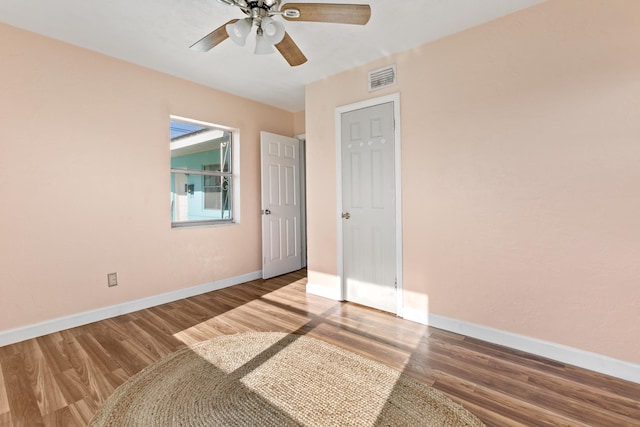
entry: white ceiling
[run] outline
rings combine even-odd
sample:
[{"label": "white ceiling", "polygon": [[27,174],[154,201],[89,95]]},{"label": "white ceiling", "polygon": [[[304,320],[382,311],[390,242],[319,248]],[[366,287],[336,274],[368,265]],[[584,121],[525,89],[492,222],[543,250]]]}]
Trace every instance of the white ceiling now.
[{"label": "white ceiling", "polygon": [[[372,17],[367,26],[284,21],[286,29],[309,60],[299,67],[290,67],[278,52],[272,55],[253,55],[253,41],[241,48],[228,39],[207,53],[190,50],[189,46],[230,19],[245,17],[240,10],[211,0],[1,0],[0,5],[0,21],[114,57],[234,94],[295,112],[304,109],[304,85],[322,78],[425,43],[542,2],[542,0],[329,0],[324,3],[367,3],[371,5]],[[290,2],[310,3],[306,0],[295,0]]]}]

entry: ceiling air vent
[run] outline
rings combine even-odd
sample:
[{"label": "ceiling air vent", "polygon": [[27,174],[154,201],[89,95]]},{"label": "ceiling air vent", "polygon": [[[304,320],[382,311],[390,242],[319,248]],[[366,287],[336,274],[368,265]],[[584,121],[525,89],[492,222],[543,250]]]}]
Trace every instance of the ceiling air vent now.
[{"label": "ceiling air vent", "polygon": [[383,68],[372,71],[368,73],[368,88],[369,92],[381,89],[392,85],[396,83],[396,65],[392,65]]}]

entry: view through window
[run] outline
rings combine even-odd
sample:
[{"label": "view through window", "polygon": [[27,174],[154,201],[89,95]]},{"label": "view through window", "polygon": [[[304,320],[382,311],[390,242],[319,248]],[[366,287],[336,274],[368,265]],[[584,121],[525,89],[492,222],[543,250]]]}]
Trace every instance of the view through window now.
[{"label": "view through window", "polygon": [[172,226],[179,226],[229,222],[233,221],[233,175],[232,164],[233,148],[232,131],[194,121],[172,118],[170,124],[171,178],[171,216]]}]

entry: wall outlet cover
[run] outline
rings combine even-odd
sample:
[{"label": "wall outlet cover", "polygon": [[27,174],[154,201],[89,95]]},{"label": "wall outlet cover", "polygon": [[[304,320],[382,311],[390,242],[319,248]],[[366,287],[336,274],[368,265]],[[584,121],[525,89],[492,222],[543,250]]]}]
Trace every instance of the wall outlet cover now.
[{"label": "wall outlet cover", "polygon": [[116,286],[118,285],[117,274],[118,273],[109,273],[108,276],[108,286],[111,287]]}]

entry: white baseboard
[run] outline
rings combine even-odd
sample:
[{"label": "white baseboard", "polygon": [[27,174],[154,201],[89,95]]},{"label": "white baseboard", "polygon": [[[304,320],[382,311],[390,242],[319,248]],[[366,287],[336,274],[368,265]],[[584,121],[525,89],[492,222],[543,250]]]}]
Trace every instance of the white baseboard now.
[{"label": "white baseboard", "polygon": [[337,301],[341,301],[342,297],[339,289],[331,289],[325,286],[321,286],[316,284],[311,283],[307,283],[306,288],[307,293]]},{"label": "white baseboard", "polygon": [[529,337],[450,318],[425,312],[426,311],[404,307],[403,317],[407,320],[445,330],[511,348],[579,367],[636,383],[640,383],[640,365],[566,346]]},{"label": "white baseboard", "polygon": [[404,306],[402,312],[402,317],[407,320],[408,320],[425,325],[429,325],[429,314],[422,310],[411,308]]},{"label": "white baseboard", "polygon": [[250,273],[203,284],[124,303],[63,317],[40,323],[5,331],[0,331],[0,347],[44,335],[110,318],[167,303],[213,291],[262,278],[262,271]]},{"label": "white baseboard", "polygon": [[533,354],[557,361],[640,384],[640,365],[566,346],[504,331],[446,317],[433,314],[428,314],[428,323],[418,322],[438,328]]}]

